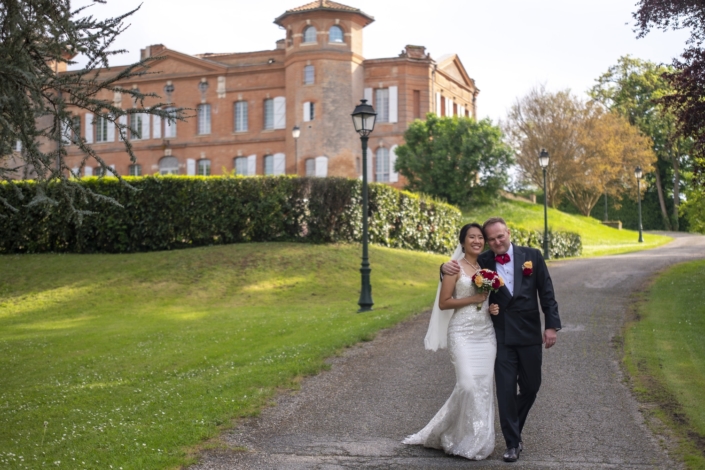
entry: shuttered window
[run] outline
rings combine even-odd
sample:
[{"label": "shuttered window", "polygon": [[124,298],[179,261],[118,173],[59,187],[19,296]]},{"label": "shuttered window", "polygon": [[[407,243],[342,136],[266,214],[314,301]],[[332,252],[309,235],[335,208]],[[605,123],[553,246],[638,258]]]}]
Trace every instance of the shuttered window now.
[{"label": "shuttered window", "polygon": [[235,132],[244,132],[248,131],[248,103],[245,101],[239,101],[235,103],[234,114],[235,112]]},{"label": "shuttered window", "polygon": [[198,124],[198,135],[207,135],[211,133],[211,104],[202,104],[197,106]]},{"label": "shuttered window", "polygon": [[264,129],[274,129],[274,99],[265,99],[264,102]]}]

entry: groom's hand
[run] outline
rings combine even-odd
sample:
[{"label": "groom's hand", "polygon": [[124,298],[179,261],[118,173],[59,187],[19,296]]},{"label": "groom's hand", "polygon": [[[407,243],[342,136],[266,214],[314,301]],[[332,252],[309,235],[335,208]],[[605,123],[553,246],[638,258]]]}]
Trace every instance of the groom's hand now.
[{"label": "groom's hand", "polygon": [[544,343],[546,349],[548,349],[555,345],[557,338],[556,330],[555,329],[549,328],[544,331],[543,341],[543,345]]},{"label": "groom's hand", "polygon": [[460,271],[460,267],[458,262],[454,260],[450,260],[452,261],[447,262],[442,265],[441,270],[444,275],[455,275],[459,273]]}]

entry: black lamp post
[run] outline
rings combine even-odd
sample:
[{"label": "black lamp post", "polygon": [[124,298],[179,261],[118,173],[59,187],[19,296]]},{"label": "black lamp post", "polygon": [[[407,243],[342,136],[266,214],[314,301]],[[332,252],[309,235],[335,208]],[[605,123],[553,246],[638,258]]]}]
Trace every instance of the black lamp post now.
[{"label": "black lamp post", "polygon": [[300,129],[298,125],[295,125],[292,130],[292,137],[294,138],[295,142],[295,173],[298,177],[298,139],[300,136]]},{"label": "black lamp post", "polygon": [[375,125],[376,113],[371,105],[367,104],[367,100],[362,99],[359,105],[357,105],[352,115],[354,125],[356,130],[360,135],[362,147],[362,158],[363,162],[362,169],[363,182],[362,193],[362,208],[363,226],[362,243],[363,247],[361,269],[361,291],[358,303],[360,307],[359,312],[371,311],[373,305],[370,281],[370,272],[368,252],[368,192],[367,169],[367,149],[368,137],[373,130]]},{"label": "black lamp post", "polygon": [[638,242],[643,244],[642,221],[641,196],[640,195],[640,180],[643,175],[641,167],[637,166],[635,169],[635,176],[637,180],[638,194],[638,212],[639,218],[638,222],[639,226],[639,237]]},{"label": "black lamp post", "polygon": [[541,149],[539,157],[539,164],[543,170],[543,178],[544,200],[544,236],[543,245],[544,257],[546,260],[550,259],[548,239],[547,209],[547,183],[546,181],[547,167],[549,163],[549,153],[545,149]]}]

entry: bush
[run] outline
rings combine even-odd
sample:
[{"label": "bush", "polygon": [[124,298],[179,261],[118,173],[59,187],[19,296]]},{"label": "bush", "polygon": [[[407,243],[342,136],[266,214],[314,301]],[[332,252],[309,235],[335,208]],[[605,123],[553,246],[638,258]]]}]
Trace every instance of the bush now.
[{"label": "bush", "polygon": [[[68,223],[68,206],[60,204],[47,211],[40,207],[22,207],[23,202],[31,200],[36,190],[35,183],[26,181],[0,185],[0,196],[22,210],[16,213],[0,208],[1,253],[71,252],[76,253],[118,253],[150,251],[229,243],[269,241],[297,241],[317,243],[361,241],[361,207],[362,185],[360,181],[340,178],[251,177],[125,177],[134,190],[113,178],[87,178],[80,181],[97,193],[115,198],[123,207],[97,201],[85,201],[81,208],[95,212],[79,225]],[[456,208],[431,198],[397,190],[389,186],[371,184],[369,196],[369,230],[371,243],[398,248],[447,253],[453,251],[461,214]],[[49,192],[58,191],[57,187],[50,187]]]},{"label": "bush", "polygon": [[[549,252],[551,259],[580,256],[582,252],[582,242],[579,234],[571,232],[567,232],[553,231],[549,230],[548,234],[549,248]],[[543,250],[543,232],[536,230],[527,230],[514,227],[510,227],[512,242],[518,245],[530,247]]]}]

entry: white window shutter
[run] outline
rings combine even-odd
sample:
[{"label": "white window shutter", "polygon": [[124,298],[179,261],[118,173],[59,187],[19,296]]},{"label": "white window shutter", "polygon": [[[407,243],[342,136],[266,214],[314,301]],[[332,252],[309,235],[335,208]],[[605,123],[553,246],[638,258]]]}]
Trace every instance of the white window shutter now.
[{"label": "white window shutter", "polygon": [[84,117],[84,121],[85,129],[84,136],[87,143],[92,144],[93,142],[93,125],[94,115],[91,113],[86,113]]},{"label": "white window shutter", "polygon": [[327,168],[328,158],[324,156],[320,156],[315,158],[315,177],[327,177]]},{"label": "white window shutter", "polygon": [[194,176],[196,173],[196,160],[194,159],[187,159],[187,175],[190,176]]},{"label": "white window shutter", "polygon": [[367,101],[367,104],[372,105],[373,105],[373,89],[371,88],[365,88],[364,91],[364,99],[368,100]]},{"label": "white window shutter", "polygon": [[91,167],[86,166],[85,168],[84,166],[84,175],[87,176],[92,176],[93,174],[93,168]]},{"label": "white window shutter", "polygon": [[[127,125],[127,115],[123,115],[119,116],[118,121],[120,125]],[[108,135],[108,140],[113,142],[114,138],[114,137],[110,135],[111,129],[113,129],[112,133],[113,131],[114,133],[114,129],[112,125],[108,125],[108,130],[109,128]],[[125,129],[123,131],[127,137],[128,135],[129,137],[129,132]]]},{"label": "white window shutter", "polygon": [[142,119],[141,138],[144,139],[149,139],[150,137],[150,115],[146,113],[142,113]]},{"label": "white window shutter", "polygon": [[311,102],[304,102],[303,105],[303,122],[307,122],[311,121],[311,116],[310,111],[311,107],[310,106]]},{"label": "white window shutter", "polygon": [[79,170],[81,169],[78,167],[73,167],[71,170],[72,174],[71,176],[75,178],[76,177],[80,177]]},{"label": "white window shutter", "polygon": [[398,86],[389,86],[389,122],[394,123],[398,122]]},{"label": "white window shutter", "polygon": [[395,170],[395,166],[397,158],[395,151],[396,151],[397,145],[394,145],[390,150],[389,156],[390,162],[390,182],[395,183],[399,181],[399,173]]},{"label": "white window shutter", "polygon": [[252,176],[256,175],[256,155],[251,155],[247,157],[247,174],[248,176]]},{"label": "white window shutter", "polygon": [[22,142],[19,140],[17,140],[15,144],[15,146],[14,150],[17,152],[21,152],[22,150]]},{"label": "white window shutter", "polygon": [[152,116],[152,137],[155,139],[160,139],[161,137],[161,117],[157,115],[153,115],[155,116]]},{"label": "white window shutter", "polygon": [[285,166],[286,162],[285,158],[285,154],[281,153],[273,154],[273,175],[282,175],[286,173]]},{"label": "white window shutter", "polygon": [[436,92],[436,107],[435,114],[439,117],[441,117],[441,102],[442,96],[440,92]]},{"label": "white window shutter", "polygon": [[273,105],[274,105],[274,129],[286,129],[286,97],[275,97]]}]

